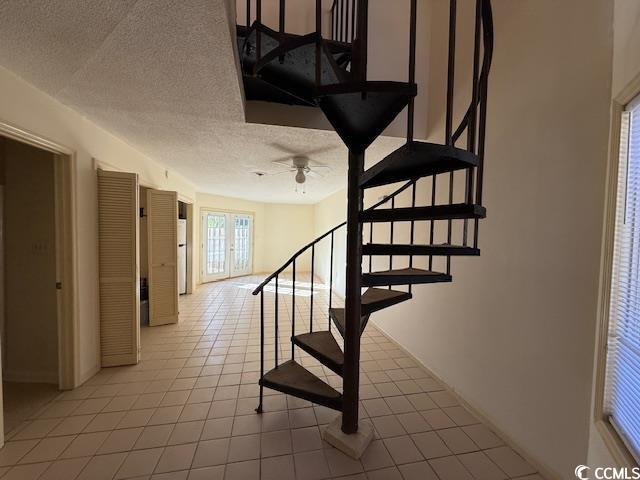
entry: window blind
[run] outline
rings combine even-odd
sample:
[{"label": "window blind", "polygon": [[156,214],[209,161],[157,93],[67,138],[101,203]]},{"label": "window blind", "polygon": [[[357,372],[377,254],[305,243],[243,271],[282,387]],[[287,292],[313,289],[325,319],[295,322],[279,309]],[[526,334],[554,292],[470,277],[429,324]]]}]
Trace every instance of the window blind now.
[{"label": "window blind", "polygon": [[607,362],[607,377],[605,393],[605,412],[636,460],[640,460],[640,97],[627,106],[623,114],[620,138],[621,142],[618,177],[617,202],[611,293]]}]

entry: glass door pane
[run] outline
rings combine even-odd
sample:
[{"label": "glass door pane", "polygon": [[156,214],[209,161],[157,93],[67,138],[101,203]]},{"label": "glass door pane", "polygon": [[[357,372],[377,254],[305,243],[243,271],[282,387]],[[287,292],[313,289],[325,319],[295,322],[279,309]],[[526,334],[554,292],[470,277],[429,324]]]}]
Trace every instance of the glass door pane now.
[{"label": "glass door pane", "polygon": [[253,218],[249,215],[232,215],[232,223],[234,227],[233,243],[231,247],[233,260],[232,267],[231,276],[247,275],[252,273],[252,245],[253,241],[252,234],[252,228]]},{"label": "glass door pane", "polygon": [[203,218],[203,281],[209,281],[229,277],[228,252],[228,220],[226,214],[212,213],[204,213]]}]

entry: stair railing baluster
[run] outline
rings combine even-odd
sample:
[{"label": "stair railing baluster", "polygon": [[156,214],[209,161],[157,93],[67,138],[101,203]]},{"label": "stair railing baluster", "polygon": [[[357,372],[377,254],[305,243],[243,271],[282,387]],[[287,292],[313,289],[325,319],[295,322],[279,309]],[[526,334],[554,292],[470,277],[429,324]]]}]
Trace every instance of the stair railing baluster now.
[{"label": "stair railing baluster", "polygon": [[[368,0],[358,0],[358,26],[357,35],[355,43],[357,44],[357,58],[355,62],[355,75],[356,79],[362,82],[366,82],[367,74],[368,50]],[[367,92],[363,92],[363,96],[365,96]]]},{"label": "stair railing baluster", "polygon": [[[395,222],[391,221],[390,226],[390,245],[394,245],[394,223]],[[389,257],[389,270],[393,270],[393,256],[392,253]],[[391,209],[393,210],[395,207],[395,195],[391,200]],[[392,286],[387,287],[391,290]]]},{"label": "stair railing baluster", "polygon": [[[416,75],[416,48],[417,26],[417,0],[411,0],[410,27],[410,38],[409,43],[410,47],[409,52],[409,83],[415,83]],[[407,143],[411,143],[414,138],[415,105],[415,97],[412,97],[409,102],[407,113]]]},{"label": "stair railing baluster", "polygon": [[[448,67],[447,92],[446,123],[446,144],[454,147],[454,142],[452,134],[453,128],[452,129],[454,101],[455,73],[455,60],[457,13],[457,0],[450,0],[449,27]],[[454,172],[449,173],[449,204],[453,204]],[[450,218],[447,223],[447,243],[451,245],[452,233],[452,221]],[[450,256],[447,256],[447,274],[450,274]]]},{"label": "stair railing baluster", "polygon": [[342,5],[342,14],[340,22],[340,41],[342,42],[346,42],[347,40],[347,34],[344,29],[346,24],[347,26],[349,22],[349,21],[347,17],[347,4],[348,2],[344,0],[340,0],[340,4]]},{"label": "stair railing baluster", "polygon": [[453,113],[455,78],[455,54],[456,32],[457,0],[450,0],[449,25],[448,67],[446,107],[446,122],[445,137],[446,145],[453,145],[452,131]]},{"label": "stair railing baluster", "polygon": [[[481,86],[480,97],[480,108],[478,138],[478,161],[476,187],[476,203],[482,205],[485,148],[486,138],[487,103],[488,89],[488,78],[489,68],[493,52],[493,24],[491,4],[490,0],[483,0],[482,3],[482,26],[484,41],[485,63],[487,70],[482,72],[485,76]],[[478,230],[479,222],[476,218],[474,228],[474,248],[478,246]]]},{"label": "stair railing baluster", "polygon": [[[474,56],[472,86],[472,100],[467,133],[467,150],[473,153],[477,153],[476,144],[477,106],[478,106],[479,80],[480,51],[482,12],[482,0],[476,0],[476,12],[474,36]],[[473,204],[474,175],[473,168],[468,168],[466,174],[466,185],[465,200],[467,204]],[[468,245],[468,219],[464,219],[463,242],[464,247]]]},{"label": "stair railing baluster", "polygon": [[310,332],[313,332],[313,318],[314,296],[314,275],[315,253],[315,243],[314,243],[311,250],[311,275],[310,298]]},{"label": "stair railing baluster", "polygon": [[316,87],[320,87],[321,83],[322,76],[321,53],[321,42],[320,38],[322,31],[322,0],[316,0],[316,32],[319,37],[316,43],[316,54],[315,65]]},{"label": "stair railing baluster", "polygon": [[[261,347],[260,354],[260,379],[262,380],[264,376],[264,289],[260,293],[260,343]],[[259,405],[256,409],[256,413],[262,413],[263,407],[263,388],[264,388],[261,384],[259,387],[260,392],[259,395]]]},{"label": "stair railing baluster", "polygon": [[338,17],[336,14],[336,8],[338,8],[338,0],[334,0],[332,5],[331,6],[331,39],[334,40],[338,40]]},{"label": "stair railing baluster", "polygon": [[291,346],[291,359],[294,360],[295,358],[295,346],[293,342],[293,338],[295,337],[295,316],[296,312],[295,308],[296,290],[296,259],[294,259],[292,266],[293,271],[292,274],[292,328],[291,341],[292,339]]},{"label": "stair railing baluster", "polygon": [[279,278],[277,275],[275,278],[275,368],[279,367],[278,366],[278,361],[279,339],[279,330],[278,319],[279,315],[278,300],[278,292]]},{"label": "stair railing baluster", "polygon": [[[415,220],[412,220],[410,224],[410,244],[414,244],[415,230]],[[412,205],[411,203],[412,208],[415,208],[416,202],[416,191],[417,181],[414,180],[412,190]],[[409,268],[413,268],[413,257],[414,256],[410,255],[409,260]],[[412,286],[413,285],[409,284],[409,293],[413,292],[412,291]]]},{"label": "stair railing baluster", "polygon": [[[369,237],[369,243],[373,245],[374,233],[374,222],[370,222]],[[373,255],[369,255],[369,272],[372,272],[372,263]]]},{"label": "stair railing baluster", "polygon": [[349,43],[349,27],[350,9],[350,5],[349,0],[343,0],[346,5],[346,12],[344,20],[345,25],[344,36],[343,40],[345,43]]},{"label": "stair railing baluster", "polygon": [[[333,274],[334,252],[334,233],[332,230],[331,236],[330,259],[330,268],[329,303],[329,310],[333,309],[332,308],[332,296]],[[329,326],[329,331],[331,331],[331,325],[332,323],[330,317],[328,322]]]},{"label": "stair railing baluster", "polygon": [[352,7],[351,28],[351,42],[349,43],[353,44],[356,37],[356,25],[357,11],[356,0],[352,0]]},{"label": "stair railing baluster", "polygon": [[[437,174],[432,176],[431,201],[431,206],[434,206],[436,201]],[[432,219],[430,222],[429,241],[429,245],[433,245],[434,240],[435,226],[435,220]],[[433,255],[429,255],[429,270],[431,271],[433,267]]]},{"label": "stair railing baluster", "polygon": [[[279,44],[282,45],[285,43],[285,13],[286,9],[285,4],[285,0],[279,0],[279,32],[280,36],[279,40]],[[283,65],[285,57],[284,54],[279,56],[279,62]]]},{"label": "stair railing baluster", "polygon": [[[261,59],[262,45],[262,35],[259,29],[256,29],[256,66]],[[256,19],[257,23],[261,25],[262,15],[262,0],[256,0]]]}]

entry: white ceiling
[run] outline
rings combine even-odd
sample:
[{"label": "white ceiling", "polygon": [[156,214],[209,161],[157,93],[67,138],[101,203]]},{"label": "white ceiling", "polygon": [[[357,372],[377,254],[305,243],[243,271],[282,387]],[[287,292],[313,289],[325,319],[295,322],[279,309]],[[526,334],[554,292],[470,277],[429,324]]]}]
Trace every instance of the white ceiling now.
[{"label": "white ceiling", "polygon": [[[242,88],[238,77],[231,30],[224,0],[0,0],[0,63],[28,81],[194,183],[199,191],[269,202],[314,203],[345,186],[347,152],[337,135],[326,131],[245,123]],[[306,196],[294,192],[293,174],[257,177],[252,171],[278,172],[271,162],[288,155],[282,149],[304,152],[324,150],[309,156],[314,161],[331,166],[333,171],[321,179],[309,179]],[[382,138],[369,151],[369,160],[378,161],[400,142],[396,139]]]}]

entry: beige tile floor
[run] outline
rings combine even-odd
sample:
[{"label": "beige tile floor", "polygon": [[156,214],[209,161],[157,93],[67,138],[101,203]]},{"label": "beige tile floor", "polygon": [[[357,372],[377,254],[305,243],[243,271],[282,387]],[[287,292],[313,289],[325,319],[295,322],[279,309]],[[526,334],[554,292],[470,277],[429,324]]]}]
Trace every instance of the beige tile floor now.
[{"label": "beige tile floor", "polygon": [[[484,480],[501,479],[542,480],[535,470],[462,407],[451,394],[370,324],[362,338],[361,416],[375,425],[376,437],[360,461],[350,459],[321,440],[320,429],[334,418],[336,412],[265,389],[265,414],[256,415],[260,359],[259,298],[250,294],[259,277],[249,277],[202,286],[196,294],[180,299],[180,324],[142,329],[142,361],[135,366],[104,369],[79,389],[63,393],[13,431],[0,455],[0,475],[2,479],[82,480],[139,479],[170,480],[275,480],[340,478],[358,480]],[[283,279],[279,292],[280,358],[290,358],[291,284]],[[296,288],[296,323],[299,333],[309,324],[309,285],[301,281]],[[276,346],[273,324],[274,296],[270,291],[264,295],[267,309],[265,360],[271,367]],[[327,290],[315,284],[315,328],[326,327]],[[296,359],[337,388],[341,380],[298,350]]]},{"label": "beige tile floor", "polygon": [[59,393],[56,385],[41,383],[27,383],[3,381],[2,386],[2,390],[4,414],[4,430],[5,434],[10,432],[27,420],[52,400],[57,397]]}]

